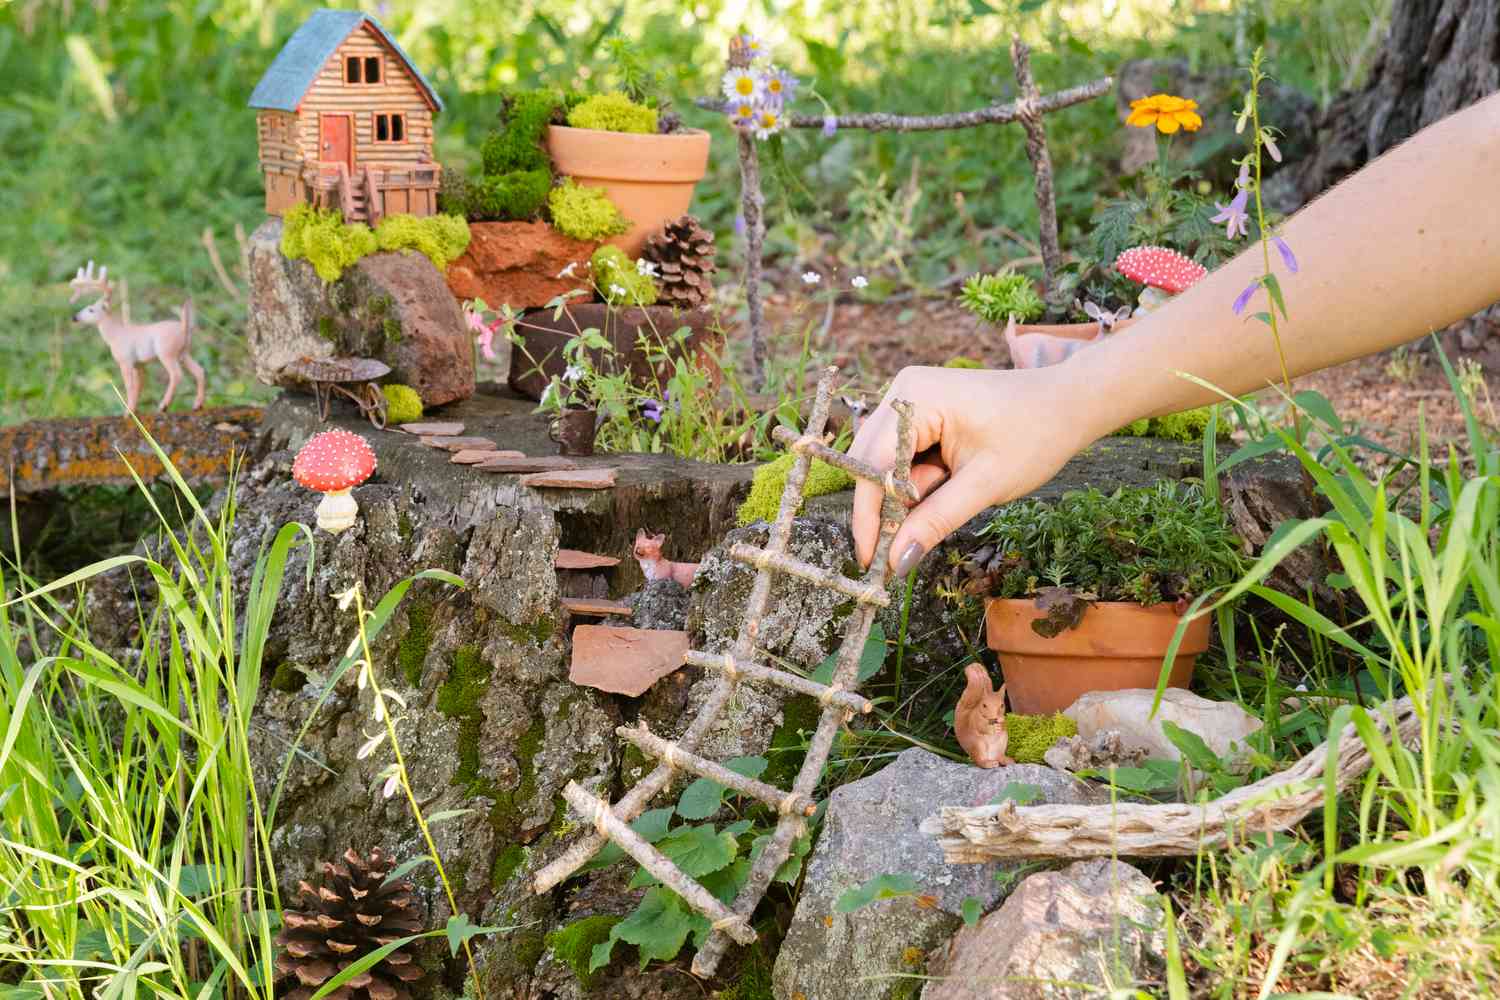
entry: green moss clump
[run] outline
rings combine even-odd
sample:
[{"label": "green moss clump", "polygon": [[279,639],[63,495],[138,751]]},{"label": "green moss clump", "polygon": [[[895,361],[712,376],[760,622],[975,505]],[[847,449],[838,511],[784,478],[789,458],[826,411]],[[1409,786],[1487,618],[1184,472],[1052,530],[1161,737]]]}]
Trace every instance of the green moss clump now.
[{"label": "green moss clump", "polygon": [[657,301],[658,291],[656,283],[650,274],[639,271],[636,264],[617,246],[605,245],[598,248],[591,257],[591,268],[595,285],[607,303],[618,305],[652,305]]},{"label": "green moss clump", "polygon": [[561,95],[555,91],[542,89],[516,92],[507,96],[501,114],[501,125],[488,135],[482,146],[483,171],[486,176],[492,177],[515,171],[550,170],[550,160],[543,145],[548,127],[563,103]]},{"label": "green moss clump", "polygon": [[[1200,442],[1208,426],[1213,406],[1204,407],[1158,417],[1137,420],[1116,431],[1112,436],[1150,437],[1187,443]],[[1221,419],[1218,426],[1218,436],[1226,438],[1231,434],[1228,422]]]},{"label": "green moss clump", "polygon": [[984,321],[996,325],[1005,325],[1014,314],[1020,323],[1039,317],[1045,306],[1031,279],[1007,269],[992,274],[976,274],[965,282],[960,297],[961,304]]},{"label": "green moss clump", "polygon": [[413,687],[419,687],[425,661],[431,646],[432,636],[432,609],[426,604],[414,604],[408,612],[408,627],[397,647],[397,662],[408,684]]},{"label": "green moss clump", "polygon": [[571,127],[629,133],[654,134],[658,129],[658,115],[656,109],[639,104],[621,92],[610,92],[589,97],[570,111],[567,116],[567,122]]},{"label": "green moss clump", "polygon": [[387,317],[383,320],[382,327],[387,341],[394,343],[398,342],[402,339],[403,333],[400,322],[393,317]]},{"label": "green moss clump", "polygon": [[1059,713],[1050,716],[1006,715],[1006,725],[1009,739],[1006,753],[1020,763],[1043,764],[1043,754],[1061,738],[1078,734],[1077,722]]},{"label": "green moss clump", "polygon": [[271,680],[271,686],[276,690],[287,693],[295,693],[301,690],[306,684],[306,679],[303,673],[289,663],[281,663],[275,668]]},{"label": "green moss clump", "polygon": [[542,615],[528,626],[516,624],[504,618],[498,619],[497,626],[509,639],[519,644],[529,644],[542,645],[555,633],[556,623],[550,616]]},{"label": "green moss clump", "polygon": [[329,315],[323,315],[318,318],[316,325],[319,336],[327,340],[333,341],[337,339],[337,330],[334,318]]},{"label": "green moss clump", "polygon": [[553,225],[565,235],[575,239],[592,241],[605,239],[628,231],[631,225],[601,188],[578,184],[570,178],[565,178],[563,184],[552,189],[548,197],[548,205]]},{"label": "green moss clump", "polygon": [[[761,520],[770,521],[776,516],[788,474],[794,461],[794,455],[787,454],[757,468],[754,473],[749,494],[738,510],[737,521],[742,527]],[[836,492],[853,486],[853,477],[841,470],[819,460],[814,459],[803,489],[804,499]]]},{"label": "green moss clump", "polygon": [[479,775],[479,753],[478,742],[484,718],[477,704],[489,685],[493,665],[486,661],[476,646],[464,646],[455,651],[447,678],[438,691],[436,705],[441,712],[460,721],[457,748],[458,765],[453,778],[454,784],[467,786],[473,794],[492,794]]},{"label": "green moss clump", "polygon": [[439,271],[443,271],[451,261],[461,256],[471,239],[467,223],[461,216],[441,214],[421,218],[407,214],[385,216],[377,226],[374,235],[380,250],[390,252],[414,250],[427,256]]},{"label": "green moss clump", "polygon": [[415,389],[403,384],[389,384],[381,387],[382,393],[385,397],[388,405],[387,414],[387,423],[393,425],[419,421],[423,414],[422,399]]},{"label": "green moss clump", "polygon": [[588,971],[594,947],[606,941],[615,925],[621,921],[621,917],[609,915],[595,915],[578,920],[553,930],[545,938],[545,943],[559,961],[566,965],[585,988],[591,988],[600,970]]},{"label": "green moss clump", "polygon": [[975,359],[963,356],[957,356],[950,359],[944,363],[943,367],[947,368],[966,369],[980,369],[984,368],[983,363]]},{"label": "green moss clump", "polygon": [[345,224],[339,212],[322,210],[303,204],[292,207],[284,216],[281,251],[289,259],[307,259],[325,284],[337,281],[344,271],[378,248],[376,237],[369,227],[361,223]]},{"label": "green moss clump", "polygon": [[492,888],[499,890],[515,873],[525,862],[526,852],[524,847],[519,844],[512,844],[504,849],[496,856],[492,869]]},{"label": "green moss clump", "polygon": [[782,722],[773,732],[767,754],[769,763],[760,780],[778,787],[789,787],[802,767],[808,739],[817,727],[821,710],[815,699],[805,695],[796,695],[787,699],[782,706]]},{"label": "green moss clump", "polygon": [[536,218],[547,203],[549,193],[552,189],[552,176],[549,168],[509,172],[484,178],[472,192],[469,216],[478,219],[505,221],[529,221]]}]

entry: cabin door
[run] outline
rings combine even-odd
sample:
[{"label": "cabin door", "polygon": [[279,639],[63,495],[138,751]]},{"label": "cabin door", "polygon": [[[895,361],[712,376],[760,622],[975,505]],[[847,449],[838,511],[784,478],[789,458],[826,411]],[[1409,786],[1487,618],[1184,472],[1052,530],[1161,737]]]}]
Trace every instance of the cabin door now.
[{"label": "cabin door", "polygon": [[351,116],[346,114],[321,114],[320,119],[320,161],[328,164],[342,162],[353,172],[353,154]]}]

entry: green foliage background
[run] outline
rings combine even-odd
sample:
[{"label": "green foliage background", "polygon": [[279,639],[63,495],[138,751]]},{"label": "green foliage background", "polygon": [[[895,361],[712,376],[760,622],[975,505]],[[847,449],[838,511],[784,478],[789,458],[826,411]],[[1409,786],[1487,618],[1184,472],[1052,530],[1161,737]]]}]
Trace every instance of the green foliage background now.
[{"label": "green foliage background", "polygon": [[[262,216],[250,91],[285,39],[319,3],[314,0],[10,0],[0,3],[0,341],[0,421],[119,410],[111,384],[118,376],[94,330],[72,326],[65,281],[89,257],[128,279],[133,317],[163,316],[190,292],[201,317],[195,351],[211,368],[211,403],[261,399],[244,360],[243,306],[217,284],[200,237],[209,229],[233,273],[235,225],[253,230]],[[1282,78],[1327,99],[1368,61],[1367,36],[1388,0],[1123,0],[1109,7],[1094,0],[889,0],[861,5],[757,0],[742,25],[769,36],[777,56],[839,110],[949,111],[981,104],[1013,91],[1006,41],[1015,30],[1035,46],[1034,69],[1044,90],[1112,72],[1127,57],[1174,55],[1205,65],[1240,63],[1257,42],[1268,41]],[[692,108],[692,98],[714,92],[727,38],[740,27],[740,5],[717,0],[542,0],[476,4],[460,0],[392,0],[370,5],[428,75],[448,105],[437,124],[439,160],[450,166],[474,167],[504,87],[614,85],[606,41],[622,35],[654,70],[688,124],[715,133],[711,172],[693,207],[729,241],[737,188],[730,136],[718,117]],[[788,136],[771,209],[773,253],[834,254],[848,267],[883,268],[890,283],[930,286],[955,271],[994,267],[1017,254],[1002,232],[1035,232],[1035,209],[1019,130],[999,128],[974,133],[895,136],[842,133],[827,141],[814,131]],[[1119,140],[1113,103],[1106,98],[1051,120],[1065,246],[1117,184],[1112,176]],[[891,238],[890,206],[909,190],[915,206]],[[976,240],[952,205],[960,192],[979,234]]]}]

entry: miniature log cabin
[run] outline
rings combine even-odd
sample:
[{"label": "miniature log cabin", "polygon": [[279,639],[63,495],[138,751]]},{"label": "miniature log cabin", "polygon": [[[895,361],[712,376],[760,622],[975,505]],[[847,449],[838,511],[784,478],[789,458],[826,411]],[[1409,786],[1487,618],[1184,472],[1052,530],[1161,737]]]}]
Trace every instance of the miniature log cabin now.
[{"label": "miniature log cabin", "polygon": [[248,105],[258,110],[259,161],[264,180],[267,212],[275,216],[302,202],[340,209],[346,221],[376,223],[387,213],[434,214],[441,168],[433,159],[433,117],[443,106],[434,90],[398,44],[374,18],[362,12],[324,9],[315,12],[291,37],[253,91]]}]

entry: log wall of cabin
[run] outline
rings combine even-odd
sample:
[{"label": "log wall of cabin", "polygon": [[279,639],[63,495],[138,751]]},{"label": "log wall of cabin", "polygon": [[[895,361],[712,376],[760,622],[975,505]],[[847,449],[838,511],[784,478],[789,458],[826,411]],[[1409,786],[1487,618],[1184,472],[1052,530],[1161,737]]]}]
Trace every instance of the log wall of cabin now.
[{"label": "log wall of cabin", "polygon": [[272,215],[280,215],[293,206],[305,200],[305,192],[301,177],[303,154],[299,144],[299,129],[297,116],[293,113],[274,110],[261,110],[257,116],[259,160],[264,183],[266,212]]},{"label": "log wall of cabin", "polygon": [[[432,111],[421,88],[402,60],[380,40],[367,24],[350,35],[327,60],[300,105],[300,147],[308,162],[319,161],[319,115],[339,113],[352,115],[355,170],[363,163],[415,163],[432,161],[433,124]],[[382,64],[379,84],[345,83],[345,63],[349,56],[380,58]],[[405,139],[401,143],[375,141],[375,117],[378,113],[402,113],[405,117]]]}]

